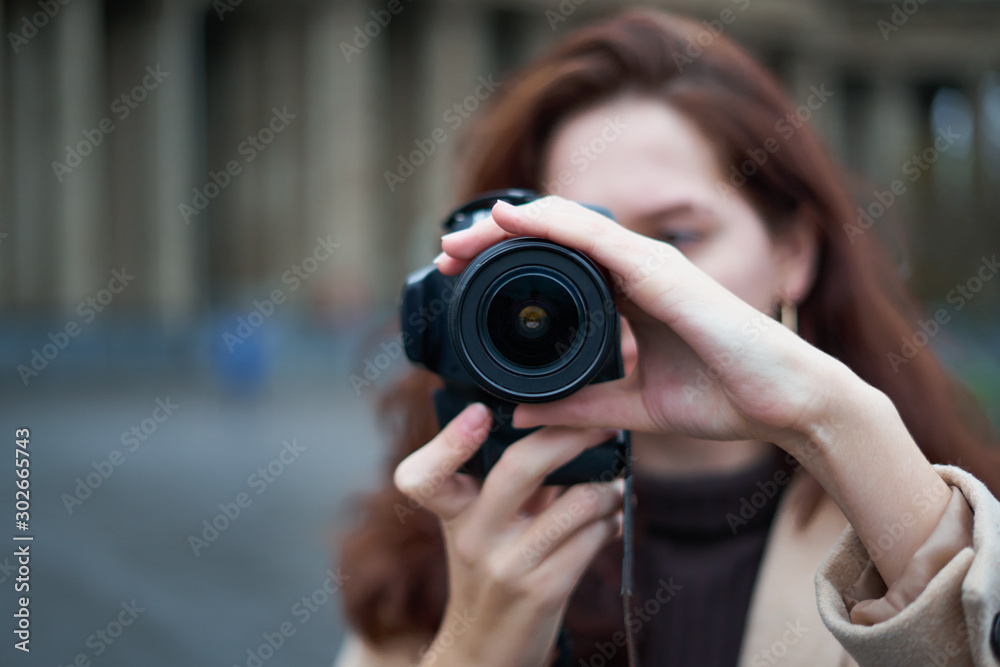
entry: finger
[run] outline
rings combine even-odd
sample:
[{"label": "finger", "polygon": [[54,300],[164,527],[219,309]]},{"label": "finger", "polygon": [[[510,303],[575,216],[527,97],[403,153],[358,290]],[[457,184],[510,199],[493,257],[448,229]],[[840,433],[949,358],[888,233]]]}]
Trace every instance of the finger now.
[{"label": "finger", "polygon": [[485,479],[480,496],[475,508],[476,518],[475,523],[481,526],[501,525],[510,521],[541,485],[545,476],[574,458],[585,449],[602,443],[615,435],[617,431],[552,427],[538,430],[521,439],[506,449]]},{"label": "finger", "polygon": [[491,421],[487,408],[478,402],[467,407],[440,432],[435,438],[403,460],[394,471],[394,482],[397,488],[413,501],[435,513],[443,520],[449,520],[459,513],[476,497],[476,487],[465,475],[456,475],[457,469],[473,455],[486,438]]},{"label": "finger", "polygon": [[518,405],[513,414],[513,425],[517,428],[526,428],[543,425],[555,425],[594,428],[612,428],[648,431],[653,424],[642,400],[638,376],[634,373],[628,377],[618,380],[587,385],[568,397],[550,403]]},{"label": "finger", "polygon": [[671,295],[670,302],[695,298],[699,301],[729,293],[703,274],[693,275],[699,273],[675,246],[630,231],[604,216],[577,203],[557,197],[547,197],[524,205],[514,206],[499,200],[492,210],[492,221],[511,235],[541,237],[583,252],[617,276],[616,292],[625,300],[634,301],[646,311],[663,321],[655,307],[665,295]]},{"label": "finger", "polygon": [[433,261],[440,272],[445,275],[456,275],[462,271],[468,265],[470,260],[458,259],[451,257],[443,253]]},{"label": "finger", "polygon": [[622,511],[618,510],[608,516],[597,519],[581,527],[551,551],[538,563],[532,574],[540,581],[544,581],[554,590],[565,590],[574,587],[593,560],[604,546],[620,537],[623,521]]},{"label": "finger", "polygon": [[529,498],[521,507],[518,514],[519,517],[528,518],[532,517],[542,512],[554,502],[567,488],[563,486],[554,486],[550,485],[541,487],[533,494]]},{"label": "finger", "polygon": [[[629,231],[605,216],[574,202],[557,197],[548,197],[516,207],[504,201],[498,201],[492,210],[492,219],[497,226],[511,235],[541,237],[583,252],[611,271],[624,277],[631,274],[636,259],[649,253],[647,245],[649,239]],[[667,244],[659,243],[669,252],[680,253]]]},{"label": "finger", "polygon": [[569,489],[544,511],[536,516],[525,530],[520,540],[519,551],[526,560],[529,567],[533,567],[567,540],[581,528],[597,520],[609,517],[621,509],[624,490],[624,480],[618,479],[610,483],[595,483],[575,485]]},{"label": "finger", "polygon": [[469,228],[448,234],[442,237],[442,248],[444,252],[444,257],[439,257],[436,261],[439,270],[446,275],[452,275],[461,271],[469,262],[485,249],[514,235],[500,228],[491,218],[486,218],[477,222]]}]

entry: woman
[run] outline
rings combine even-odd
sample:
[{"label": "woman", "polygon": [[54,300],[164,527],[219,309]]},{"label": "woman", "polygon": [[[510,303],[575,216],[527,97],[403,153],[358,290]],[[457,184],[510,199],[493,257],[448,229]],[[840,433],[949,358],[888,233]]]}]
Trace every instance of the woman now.
[{"label": "woman", "polygon": [[[539,486],[543,476],[619,427],[633,430],[637,501],[636,602],[632,623],[643,664],[802,665],[879,664],[1000,664],[1000,506],[987,488],[1000,489],[1000,459],[967,425],[954,389],[930,350],[891,364],[902,338],[911,336],[919,316],[870,233],[855,234],[852,203],[834,166],[769,74],[721,36],[697,57],[687,55],[703,26],[657,12],[628,12],[573,34],[508,85],[470,140],[464,194],[522,186],[557,195],[520,208],[498,203],[491,218],[443,239],[438,267],[456,274],[480,251],[509,236],[537,235],[583,251],[609,270],[620,294],[627,379],[589,387],[556,403],[518,406],[514,424],[544,427],[510,447],[482,485],[453,472],[484,438],[491,421],[483,406],[472,405],[439,432],[429,397],[437,379],[415,370],[384,403],[399,425],[393,482],[369,500],[362,522],[343,544],[344,597],[355,635],[347,640],[338,665],[547,665],[553,659],[558,628],[564,621],[576,652],[569,665],[625,664],[618,573],[622,484],[579,485],[560,492]],[[618,225],[568,200],[598,204],[614,212]]]}]

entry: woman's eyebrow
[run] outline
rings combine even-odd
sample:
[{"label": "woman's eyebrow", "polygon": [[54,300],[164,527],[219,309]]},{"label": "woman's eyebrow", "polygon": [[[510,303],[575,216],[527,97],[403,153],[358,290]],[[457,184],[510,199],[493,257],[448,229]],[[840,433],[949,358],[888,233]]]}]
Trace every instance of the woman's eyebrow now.
[{"label": "woman's eyebrow", "polygon": [[687,201],[659,207],[651,210],[638,216],[639,221],[643,224],[649,225],[653,225],[674,219],[682,216],[691,214],[711,220],[715,219],[714,213],[708,208],[697,203]]}]

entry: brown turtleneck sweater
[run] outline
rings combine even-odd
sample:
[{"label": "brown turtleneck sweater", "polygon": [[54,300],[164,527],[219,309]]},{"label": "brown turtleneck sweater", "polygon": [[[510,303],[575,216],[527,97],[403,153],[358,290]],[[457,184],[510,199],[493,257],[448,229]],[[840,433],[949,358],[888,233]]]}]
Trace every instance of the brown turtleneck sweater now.
[{"label": "brown turtleneck sweater", "polygon": [[[634,488],[637,499],[635,533],[635,590],[633,626],[636,631],[639,661],[642,667],[664,666],[730,667],[736,664],[751,596],[767,537],[782,492],[790,479],[791,469],[784,462],[784,453],[776,448],[773,456],[736,473],[664,481],[636,473]],[[619,593],[621,546],[615,543],[602,552],[574,594],[566,619],[575,650],[573,665],[580,667],[607,667],[626,664]]]}]

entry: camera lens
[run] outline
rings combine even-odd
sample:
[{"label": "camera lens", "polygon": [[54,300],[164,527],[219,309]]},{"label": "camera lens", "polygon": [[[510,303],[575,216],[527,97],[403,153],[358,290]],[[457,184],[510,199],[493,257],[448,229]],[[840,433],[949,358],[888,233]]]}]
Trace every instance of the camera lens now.
[{"label": "camera lens", "polygon": [[488,338],[487,348],[499,363],[521,371],[536,372],[548,370],[575,349],[574,343],[580,322],[579,303],[566,285],[555,277],[536,270],[516,270],[499,279],[484,301],[486,314],[484,330]]},{"label": "camera lens", "polygon": [[515,403],[549,402],[568,395],[591,381],[608,363],[615,362],[618,336],[618,317],[610,287],[597,266],[586,255],[543,239],[520,237],[496,243],[476,257],[457,279],[448,312],[448,331],[456,358],[468,375],[468,380],[494,396]]},{"label": "camera lens", "polygon": [[547,329],[548,323],[548,314],[542,306],[532,304],[524,307],[518,315],[518,322],[522,335],[533,337],[542,334]]}]

